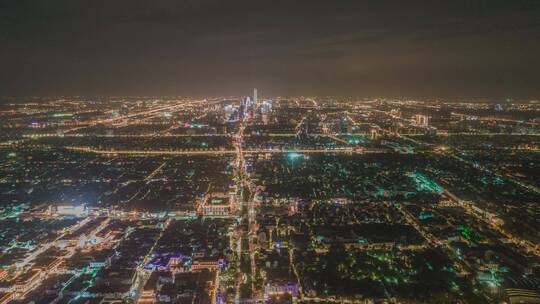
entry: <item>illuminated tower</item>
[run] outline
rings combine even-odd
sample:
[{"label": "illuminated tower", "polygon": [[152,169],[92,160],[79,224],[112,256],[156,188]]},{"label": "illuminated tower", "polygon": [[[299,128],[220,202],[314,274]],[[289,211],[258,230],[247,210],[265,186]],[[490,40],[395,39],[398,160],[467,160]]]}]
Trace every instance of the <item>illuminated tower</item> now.
[{"label": "illuminated tower", "polygon": [[255,106],[258,106],[258,101],[257,90],[255,87],[253,90],[253,102]]},{"label": "illuminated tower", "polygon": [[429,117],[425,115],[421,115],[417,114],[412,117],[413,119],[414,124],[418,126],[425,127],[429,126]]}]

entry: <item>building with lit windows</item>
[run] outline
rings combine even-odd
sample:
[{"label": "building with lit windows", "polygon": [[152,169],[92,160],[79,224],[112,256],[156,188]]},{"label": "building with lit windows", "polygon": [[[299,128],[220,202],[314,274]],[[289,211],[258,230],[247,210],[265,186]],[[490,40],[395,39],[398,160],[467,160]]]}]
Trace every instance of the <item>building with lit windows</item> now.
[{"label": "building with lit windows", "polygon": [[225,193],[213,193],[208,195],[203,199],[202,203],[199,204],[198,213],[206,217],[216,217],[229,216],[233,214],[233,198],[229,194]]}]

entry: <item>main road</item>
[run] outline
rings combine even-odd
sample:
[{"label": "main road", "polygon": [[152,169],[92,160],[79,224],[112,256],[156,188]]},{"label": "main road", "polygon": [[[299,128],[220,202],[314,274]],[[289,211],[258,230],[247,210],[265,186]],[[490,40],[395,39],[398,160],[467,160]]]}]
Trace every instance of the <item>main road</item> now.
[{"label": "main road", "polygon": [[241,158],[243,158],[243,154],[253,154],[276,153],[334,153],[357,154],[384,153],[389,152],[385,149],[359,149],[350,147],[342,148],[327,149],[323,148],[319,149],[314,148],[296,149],[255,149],[238,151],[237,147],[233,150],[206,149],[196,150],[110,150],[98,149],[90,147],[80,146],[64,146],[65,149],[74,151],[108,155],[190,155],[227,155],[225,154],[236,155],[240,153]]}]

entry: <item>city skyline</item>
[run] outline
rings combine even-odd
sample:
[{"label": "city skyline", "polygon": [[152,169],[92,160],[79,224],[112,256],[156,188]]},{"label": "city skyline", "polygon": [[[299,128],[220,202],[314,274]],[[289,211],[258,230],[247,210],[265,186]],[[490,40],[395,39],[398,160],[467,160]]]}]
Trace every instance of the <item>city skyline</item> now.
[{"label": "city skyline", "polygon": [[89,0],[0,0],[0,304],[519,304],[540,304],[540,18],[540,0]]},{"label": "city skyline", "polygon": [[509,101],[502,103],[475,100],[458,102],[436,100],[327,98],[323,97],[266,98],[264,88],[257,88],[242,97],[200,98],[23,98],[0,104],[0,242],[0,304],[36,303],[83,304],[129,303],[264,304],[358,303],[509,303],[540,300],[540,234],[538,230],[540,191],[538,176],[540,143],[540,103],[533,101]]}]

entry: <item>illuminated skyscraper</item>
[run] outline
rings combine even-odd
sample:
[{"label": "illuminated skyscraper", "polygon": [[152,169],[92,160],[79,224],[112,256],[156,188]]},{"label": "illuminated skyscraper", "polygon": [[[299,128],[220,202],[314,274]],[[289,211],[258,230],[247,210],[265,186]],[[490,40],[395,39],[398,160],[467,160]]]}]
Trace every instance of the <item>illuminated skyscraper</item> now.
[{"label": "illuminated skyscraper", "polygon": [[253,102],[255,106],[258,106],[258,101],[257,90],[255,87],[253,90]]},{"label": "illuminated skyscraper", "polygon": [[251,98],[248,96],[243,98],[239,109],[240,117],[242,119],[246,118],[248,113],[249,108],[251,105]]},{"label": "illuminated skyscraper", "polygon": [[429,124],[429,117],[425,115],[414,115],[413,117],[413,121],[415,125],[423,127],[427,127]]},{"label": "illuminated skyscraper", "polygon": [[261,107],[261,111],[263,114],[267,114],[271,112],[272,110],[272,100],[264,100],[262,103]]}]

